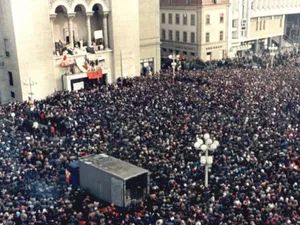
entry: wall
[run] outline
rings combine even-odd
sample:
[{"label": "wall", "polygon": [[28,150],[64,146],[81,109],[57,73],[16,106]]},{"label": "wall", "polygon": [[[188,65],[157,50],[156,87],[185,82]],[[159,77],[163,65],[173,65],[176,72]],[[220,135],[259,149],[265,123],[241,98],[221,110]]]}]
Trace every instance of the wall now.
[{"label": "wall", "polygon": [[[155,59],[154,66],[154,71],[159,71],[161,67],[161,63],[160,56],[161,58],[160,49],[160,33],[159,6],[159,2],[155,0],[139,0],[139,21],[140,43],[140,59],[153,58]],[[148,22],[151,21],[151,23]]]},{"label": "wall", "polygon": [[6,87],[7,85],[6,80],[4,76],[4,64],[0,56],[0,104],[6,103],[8,100],[8,95],[7,97],[8,90],[7,92]]},{"label": "wall", "polygon": [[[166,31],[166,39],[169,40],[168,30],[172,30],[173,32],[173,40],[175,40],[175,31],[180,31],[180,41],[183,41],[183,31],[185,31],[189,34],[187,40],[190,40],[190,34],[191,32],[195,32],[195,39],[197,39],[197,28],[196,24],[197,20],[197,14],[196,9],[180,10],[182,9],[162,9],[160,13],[161,29],[165,29]],[[191,27],[191,15],[195,15],[195,25]],[[180,25],[175,23],[176,14],[179,14],[180,21]],[[183,25],[183,19],[184,13],[187,17],[187,25]],[[161,19],[164,12],[166,20],[165,23],[162,23]],[[169,24],[169,14],[172,14],[172,24]],[[162,31],[159,32],[162,33]]]},{"label": "wall", "polygon": [[82,39],[82,40],[87,41],[87,32],[86,21],[86,17],[85,12],[77,12],[73,20],[73,27],[75,31],[75,41],[78,41]]},{"label": "wall", "polygon": [[48,1],[34,0],[23,0],[21,4],[19,0],[11,0],[17,49],[21,82],[23,87],[22,94],[22,100],[28,99],[29,95],[28,93],[30,89],[29,86],[25,86],[24,83],[28,83],[30,78],[32,81],[38,83],[33,88],[34,98],[37,99],[45,98],[49,94],[54,92],[56,88],[53,70],[53,47],[51,29],[49,15]]},{"label": "wall", "polygon": [[[283,35],[284,33],[284,21],[280,22],[282,20],[280,19],[275,19],[273,16],[273,19],[267,19],[266,21],[265,28],[264,30],[262,26],[262,30],[259,29],[260,27],[259,23],[258,26],[258,30],[256,29],[257,27],[257,18],[251,18],[250,38],[251,39],[256,39],[265,37],[269,37]],[[282,24],[281,26],[279,25]]]},{"label": "wall", "polygon": [[[160,35],[162,35],[162,30],[164,29],[166,33],[166,39],[162,41],[162,48],[167,50],[166,52],[162,51],[162,54],[165,56],[170,54],[169,50],[177,51],[181,54],[186,51],[189,56],[192,53],[196,55],[198,50],[199,39],[199,35],[197,31],[198,24],[199,18],[197,14],[196,6],[184,6],[178,7],[170,6],[170,8],[165,7],[161,9],[160,16],[161,29],[160,30]],[[187,42],[183,42],[183,31],[187,32]],[[195,43],[191,43],[191,34],[193,31],[195,34]],[[191,25],[191,15],[195,15],[195,25]],[[173,41],[169,40],[169,30],[172,30],[173,34]],[[176,31],[179,31],[180,37],[180,42],[176,41]],[[179,24],[176,24],[176,14],[179,14],[180,22]],[[183,25],[183,18],[185,14],[187,21],[187,25]],[[172,15],[172,24],[169,24],[169,13],[173,14]],[[165,15],[165,23],[162,23],[162,16],[163,12]]]},{"label": "wall", "polygon": [[[15,27],[12,15],[12,5],[10,0],[0,0],[0,24],[1,42],[3,39],[7,39],[6,46],[7,44],[7,50],[10,54],[10,57],[3,56],[5,66],[2,68],[2,72],[3,76],[0,82],[3,84],[2,95],[2,99],[6,102],[18,100],[22,100],[22,87],[19,74],[19,61],[18,63],[16,44],[15,35],[14,31]],[[8,75],[8,71],[12,72],[13,78],[14,86],[9,86]],[[11,98],[11,92],[15,92],[15,98]],[[2,48],[4,48],[4,44],[2,41]]]},{"label": "wall", "polygon": [[3,20],[3,15],[2,11],[3,8],[0,0],[0,104],[5,102],[5,99],[6,101],[8,90],[7,92],[6,87],[7,85],[6,80],[4,76],[4,56],[5,52],[4,45],[4,40],[2,28],[1,23]]},{"label": "wall", "polygon": [[[113,39],[111,43],[113,47],[114,53],[114,68],[112,80],[116,80],[122,73],[132,77],[140,74],[140,47],[139,24],[139,0],[130,0],[130,4],[126,4],[123,0],[112,0],[111,3],[112,10],[110,18],[112,27],[110,31]],[[123,55],[123,60],[121,60],[121,55]],[[129,54],[130,51],[133,54]],[[121,62],[121,61],[123,61],[123,66]]]},{"label": "wall", "polygon": [[[68,32],[68,19],[64,14],[60,13],[59,12],[56,16],[56,17],[53,22],[54,40],[62,40],[64,42],[66,41],[64,35],[64,30]],[[74,28],[75,28],[74,24],[73,27]],[[53,45],[54,47],[54,42]]]},{"label": "wall", "polygon": [[[200,57],[204,60],[208,60],[207,53],[211,52],[211,59],[221,59],[226,56],[228,49],[228,10],[229,4],[222,4],[220,5],[215,5],[203,6],[201,12],[201,21],[200,25],[201,29],[200,34],[201,32],[201,53]],[[210,24],[206,24],[206,16],[210,14]],[[210,40],[207,44],[206,39],[206,33],[210,33]],[[224,15],[224,19],[223,23],[220,23],[220,15],[222,14]],[[223,31],[223,39],[224,40],[220,41],[220,31]]]}]

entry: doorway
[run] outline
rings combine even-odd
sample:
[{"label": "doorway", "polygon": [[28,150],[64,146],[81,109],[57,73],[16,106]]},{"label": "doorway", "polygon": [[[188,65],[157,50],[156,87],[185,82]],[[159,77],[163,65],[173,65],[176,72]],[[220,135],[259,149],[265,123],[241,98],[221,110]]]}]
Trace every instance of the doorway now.
[{"label": "doorway", "polygon": [[212,57],[212,52],[207,52],[206,55],[206,61],[211,61]]}]

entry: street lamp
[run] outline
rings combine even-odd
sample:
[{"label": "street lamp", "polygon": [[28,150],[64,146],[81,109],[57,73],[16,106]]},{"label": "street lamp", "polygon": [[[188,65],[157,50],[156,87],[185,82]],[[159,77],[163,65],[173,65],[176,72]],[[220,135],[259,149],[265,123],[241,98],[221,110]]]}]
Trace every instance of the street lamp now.
[{"label": "street lamp", "polygon": [[269,52],[270,50],[271,62],[271,68],[273,68],[274,64],[274,58],[278,49],[278,47],[273,44],[272,45],[268,47]]},{"label": "street lamp", "polygon": [[205,154],[205,156],[201,156],[201,152],[199,154],[201,164],[205,166],[205,186],[208,187],[208,170],[211,166],[213,162],[213,156],[209,156],[208,153],[210,151],[215,151],[219,145],[219,143],[217,140],[213,140],[211,139],[209,134],[207,133],[203,135],[203,139],[197,137],[196,143],[195,141],[194,146],[196,150],[204,152]]},{"label": "street lamp", "polygon": [[[168,59],[169,58],[171,60],[173,60],[171,64],[173,71],[173,83],[175,80],[175,71],[177,63],[175,61],[176,58],[174,54],[173,55],[169,55]],[[177,55],[177,60],[179,57],[179,55]]]},{"label": "street lamp", "polygon": [[15,122],[15,113],[13,112],[11,113],[12,121],[14,124]]}]

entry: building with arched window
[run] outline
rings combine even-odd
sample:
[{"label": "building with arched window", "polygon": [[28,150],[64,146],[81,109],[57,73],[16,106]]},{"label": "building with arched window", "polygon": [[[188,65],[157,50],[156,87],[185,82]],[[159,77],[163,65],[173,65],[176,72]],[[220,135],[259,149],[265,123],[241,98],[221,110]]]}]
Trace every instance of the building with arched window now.
[{"label": "building with arched window", "polygon": [[140,75],[145,66],[154,72],[159,71],[160,67],[159,9],[159,2],[155,0],[131,0],[127,2],[122,0],[0,0],[0,89],[0,98],[3,103],[14,100],[41,99],[56,91],[63,90],[74,90],[83,88],[87,85],[93,85],[106,82],[110,83],[122,78]]}]

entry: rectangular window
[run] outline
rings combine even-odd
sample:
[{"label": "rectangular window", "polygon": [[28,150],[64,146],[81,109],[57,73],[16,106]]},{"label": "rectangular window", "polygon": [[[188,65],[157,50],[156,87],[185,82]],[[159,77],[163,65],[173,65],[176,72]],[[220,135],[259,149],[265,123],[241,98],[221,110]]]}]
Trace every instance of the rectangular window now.
[{"label": "rectangular window", "polygon": [[187,32],[184,31],[183,34],[183,42],[187,42]]},{"label": "rectangular window", "polygon": [[176,31],[176,41],[179,42],[180,40],[180,32],[178,31]]},{"label": "rectangular window", "polygon": [[210,15],[206,15],[206,25],[209,25],[210,23]]},{"label": "rectangular window", "polygon": [[195,33],[193,32],[191,32],[191,43],[195,43]]},{"label": "rectangular window", "polygon": [[168,50],[166,48],[162,48],[162,51],[165,52]]},{"label": "rectangular window", "polygon": [[257,18],[256,25],[256,31],[258,31],[259,24],[259,20]]},{"label": "rectangular window", "polygon": [[195,26],[195,15],[193,13],[191,16],[191,26]]},{"label": "rectangular window", "polygon": [[259,28],[260,26],[259,30],[262,30],[262,21],[260,21],[260,23]]},{"label": "rectangular window", "polygon": [[172,41],[173,39],[173,34],[172,30],[169,30],[169,40]]},{"label": "rectangular window", "polygon": [[282,27],[283,22],[283,18],[281,18],[280,21],[280,27]]},{"label": "rectangular window", "polygon": [[180,15],[178,14],[176,14],[176,22],[175,20],[176,24],[180,24]]},{"label": "rectangular window", "polygon": [[208,31],[205,36],[206,43],[210,42],[210,33]]},{"label": "rectangular window", "polygon": [[165,23],[165,13],[162,13],[162,15],[161,19],[163,24]]},{"label": "rectangular window", "polygon": [[263,22],[263,30],[265,30],[266,23],[265,19]]},{"label": "rectangular window", "polygon": [[191,5],[192,1],[193,0],[187,0],[187,5]]},{"label": "rectangular window", "polygon": [[11,91],[11,97],[14,98],[15,98],[15,92]]},{"label": "rectangular window", "polygon": [[170,12],[168,15],[168,20],[169,24],[172,24],[172,14]]},{"label": "rectangular window", "polygon": [[162,40],[165,40],[166,38],[166,32],[163,28],[162,30]]},{"label": "rectangular window", "polygon": [[8,44],[8,39],[4,39],[5,56],[7,57],[10,57],[10,54]]},{"label": "rectangular window", "polygon": [[220,31],[220,38],[219,36],[221,42],[222,41],[224,40],[224,31]]},{"label": "rectangular window", "polygon": [[183,51],[183,55],[187,55],[187,52],[185,51]]},{"label": "rectangular window", "polygon": [[220,15],[220,23],[224,23],[224,14],[222,12]]},{"label": "rectangular window", "polygon": [[187,25],[187,14],[183,14],[183,25]]},{"label": "rectangular window", "polygon": [[9,80],[10,87],[11,86],[13,86],[14,85],[13,80],[13,76],[12,72],[8,72]]}]

